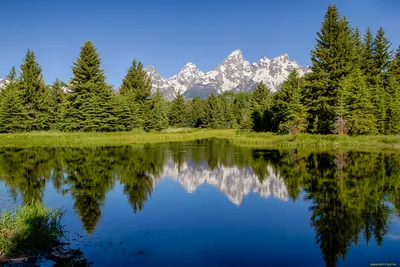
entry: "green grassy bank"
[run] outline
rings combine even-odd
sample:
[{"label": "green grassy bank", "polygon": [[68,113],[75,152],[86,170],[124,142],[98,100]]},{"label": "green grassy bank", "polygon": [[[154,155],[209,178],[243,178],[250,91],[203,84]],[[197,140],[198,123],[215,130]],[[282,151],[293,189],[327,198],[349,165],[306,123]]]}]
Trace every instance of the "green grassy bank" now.
[{"label": "green grassy bank", "polygon": [[371,150],[400,150],[400,136],[352,136],[320,135],[303,134],[299,135],[277,135],[269,133],[263,133],[245,132],[234,130],[209,130],[183,129],[181,130],[171,130],[163,132],[128,132],[106,133],[69,133],[47,132],[39,132],[15,134],[0,134],[0,147],[82,147],[105,146],[118,146],[138,144],[153,143],[188,141],[213,137],[226,139],[230,140],[233,144],[253,148],[303,148],[321,150],[349,149],[370,151]]},{"label": "green grassy bank", "polygon": [[64,236],[64,230],[61,222],[64,212],[61,210],[54,210],[45,206],[39,202],[35,202],[27,205],[17,207],[15,210],[9,210],[5,209],[1,212],[0,219],[0,262],[10,257],[24,257],[38,254],[42,254],[60,244],[58,240]]}]

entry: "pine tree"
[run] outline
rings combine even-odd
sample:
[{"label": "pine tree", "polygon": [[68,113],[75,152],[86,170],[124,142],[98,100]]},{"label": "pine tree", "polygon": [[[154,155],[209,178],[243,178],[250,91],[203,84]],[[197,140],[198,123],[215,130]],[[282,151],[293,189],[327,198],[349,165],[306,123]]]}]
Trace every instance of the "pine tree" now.
[{"label": "pine tree", "polygon": [[235,119],[234,114],[234,93],[232,92],[224,92],[220,97],[221,104],[223,111],[223,116],[224,128],[231,129],[235,127],[236,127]]},{"label": "pine tree", "polygon": [[251,120],[250,107],[251,96],[252,96],[251,92],[240,92],[235,94],[233,104],[233,112],[235,120],[236,125],[240,128],[243,129],[252,129],[253,127]]},{"label": "pine tree", "polygon": [[134,116],[133,127],[143,128],[146,121],[146,116],[148,109],[148,101],[150,97],[152,90],[152,83],[151,79],[143,68],[142,62],[138,62],[134,59],[131,65],[122,81],[122,84],[119,90],[120,94],[126,97],[128,101],[132,105],[131,109],[137,111]]},{"label": "pine tree", "polygon": [[213,93],[211,93],[208,97],[207,99],[205,111],[205,119],[204,123],[205,127],[210,128],[223,128],[223,123],[224,125],[223,118],[223,109],[220,102],[219,98]]},{"label": "pine tree", "polygon": [[145,130],[149,131],[150,130],[160,131],[165,129],[168,128],[168,111],[166,102],[160,90],[158,88],[156,92],[153,96],[150,101],[148,118],[145,125]]},{"label": "pine tree", "polygon": [[373,48],[374,50],[374,43],[373,36],[372,32],[370,28],[367,28],[367,30],[364,36],[363,48],[362,55],[362,61],[361,68],[364,74],[367,78],[369,80],[375,73],[375,68],[374,53]]},{"label": "pine tree", "polygon": [[400,84],[400,44],[396,51],[396,53],[389,70],[391,76]]},{"label": "pine tree", "polygon": [[88,41],[81,47],[80,54],[76,62],[74,62],[72,67],[73,75],[70,82],[68,101],[65,123],[65,129],[69,131],[114,131],[116,119],[113,115],[112,96],[112,91],[111,86],[107,85],[104,71],[100,69],[101,61],[98,53],[92,42]]},{"label": "pine tree", "polygon": [[387,76],[388,82],[386,89],[387,94],[386,101],[386,134],[400,134],[400,83],[396,80],[395,76]]},{"label": "pine tree", "polygon": [[394,52],[390,50],[391,44],[391,43],[385,35],[387,33],[382,29],[384,28],[380,27],[374,39],[373,44],[374,64],[376,75],[381,74],[379,73],[387,71],[390,66],[390,62],[392,58],[392,53]]},{"label": "pine tree", "polygon": [[260,82],[260,83],[257,87],[253,92],[251,100],[251,116],[253,123],[253,130],[258,131],[265,131],[267,130],[267,126],[263,118],[265,111],[269,108],[270,96],[270,88],[269,88],[262,82]]},{"label": "pine tree", "polygon": [[48,107],[49,89],[43,79],[41,66],[37,63],[34,51],[28,50],[21,66],[21,75],[19,85],[22,91],[22,100],[28,115],[27,122],[27,130],[34,131],[45,130],[49,130],[49,112]]},{"label": "pine tree", "polygon": [[50,129],[57,130],[55,129],[60,130],[62,127],[62,121],[64,114],[65,116],[66,100],[66,94],[64,91],[65,87],[66,89],[66,84],[62,81],[57,78],[56,80],[50,88],[49,99],[48,106],[49,104],[49,119]]},{"label": "pine tree", "polygon": [[186,115],[184,112],[185,103],[185,99],[181,92],[179,91],[174,99],[172,100],[170,109],[169,114],[169,125],[173,127],[184,127],[186,124],[185,119]]},{"label": "pine tree", "polygon": [[388,98],[390,97],[389,92],[391,89],[387,86],[389,86],[389,81],[388,77],[387,72],[390,66],[392,51],[390,50],[391,44],[385,35],[386,34],[382,27],[380,27],[373,41],[373,51],[374,67],[374,71],[369,79],[371,81],[370,84],[371,91],[374,92],[372,96],[373,103],[375,107],[375,116],[378,121],[378,127],[379,133],[383,134],[387,134],[388,119]]},{"label": "pine tree", "polygon": [[22,92],[19,85],[17,80],[15,67],[13,67],[7,77],[8,83],[4,89],[0,93],[0,132],[5,133],[22,132],[27,130],[27,125],[28,115],[24,106],[22,96]]},{"label": "pine tree", "polygon": [[294,69],[289,75],[287,79],[283,84],[281,90],[277,92],[274,98],[273,104],[271,108],[273,116],[274,129],[278,130],[283,133],[291,133],[295,134],[305,132],[307,129],[307,117],[308,115],[306,106],[303,103],[303,79],[299,77],[299,73]]},{"label": "pine tree", "polygon": [[186,110],[185,108],[186,117],[187,127],[194,127],[196,128],[201,127],[205,127],[206,119],[206,102],[208,101],[197,96],[191,100],[186,102]]},{"label": "pine tree", "polygon": [[[355,35],[346,18],[341,17],[335,5],[330,5],[326,13],[317,39],[317,43],[315,47],[311,52],[312,59],[312,73],[307,75],[306,96],[307,102],[306,104],[309,109],[310,115],[310,121],[309,126],[315,129],[317,133],[329,134],[334,131],[336,119],[336,102],[339,89],[339,83],[345,77],[354,69],[354,65],[359,64],[359,52],[355,40]],[[318,123],[315,122],[318,115]]]},{"label": "pine tree", "polygon": [[273,99],[271,108],[273,115],[273,125],[272,130],[277,132],[280,127],[279,124],[286,122],[287,120],[289,105],[292,100],[293,96],[293,92],[298,88],[303,87],[303,79],[299,78],[299,73],[294,69],[289,75],[282,85],[281,90],[277,91],[273,96]]},{"label": "pine tree", "polygon": [[116,131],[130,131],[132,130],[136,120],[135,115],[137,114],[138,110],[138,104],[135,103],[137,102],[131,102],[128,96],[122,95],[118,93],[114,93],[112,99],[114,107],[114,115],[117,121],[116,124]]},{"label": "pine tree", "polygon": [[294,89],[291,100],[288,106],[287,115],[287,120],[280,125],[280,130],[287,133],[292,134],[304,133],[307,129],[307,115],[308,117],[307,109],[302,103],[302,91],[300,86]]},{"label": "pine tree", "polygon": [[138,63],[135,58],[127,72],[126,76],[123,78],[121,87],[120,88],[120,93],[123,95],[127,95],[133,93],[135,97],[136,101],[140,102],[145,100],[149,98],[151,94],[152,86],[152,82],[150,77],[148,77],[146,72],[143,68],[143,64],[139,61]]},{"label": "pine tree", "polygon": [[346,128],[351,135],[366,134],[373,134],[377,133],[376,124],[376,119],[374,115],[374,108],[366,81],[361,70],[359,69],[353,71],[350,75],[343,79],[340,84],[340,89],[344,99],[345,106],[344,111],[340,102],[339,109],[340,113],[338,117],[343,116],[346,124]]}]

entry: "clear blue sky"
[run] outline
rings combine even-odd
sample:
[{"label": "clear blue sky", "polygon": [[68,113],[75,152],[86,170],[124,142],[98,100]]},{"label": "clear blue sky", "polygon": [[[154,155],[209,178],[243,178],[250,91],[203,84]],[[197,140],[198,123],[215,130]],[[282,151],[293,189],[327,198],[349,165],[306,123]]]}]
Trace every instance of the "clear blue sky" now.
[{"label": "clear blue sky", "polygon": [[4,77],[13,65],[19,67],[28,48],[34,50],[43,69],[45,79],[50,84],[57,76],[67,82],[72,74],[71,66],[78,56],[81,45],[87,40],[92,40],[101,55],[108,82],[114,85],[119,84],[134,57],[143,62],[145,66],[153,64],[162,75],[169,77],[176,73],[189,61],[193,62],[203,71],[207,71],[218,65],[231,52],[236,49],[241,49],[245,58],[252,62],[264,56],[272,58],[280,54],[286,53],[294,60],[303,65],[310,64],[309,52],[314,46],[316,33],[319,29],[328,4],[336,3],[342,15],[347,16],[353,26],[358,25],[363,32],[368,25],[375,31],[382,25],[396,48],[400,43],[400,0],[317,0],[313,1],[283,0],[184,0],[145,0],[139,1],[131,0],[0,0],[0,77]]}]

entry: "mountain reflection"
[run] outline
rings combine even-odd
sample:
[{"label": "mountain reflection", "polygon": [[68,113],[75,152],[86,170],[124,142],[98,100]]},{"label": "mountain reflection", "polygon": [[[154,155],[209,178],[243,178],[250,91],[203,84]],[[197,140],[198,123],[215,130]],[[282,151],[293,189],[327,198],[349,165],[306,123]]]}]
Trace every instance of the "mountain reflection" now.
[{"label": "mountain reflection", "polygon": [[236,147],[224,140],[211,139],[192,142],[123,147],[95,148],[46,148],[0,149],[0,177],[14,197],[20,194],[24,203],[37,199],[41,200],[47,183],[52,183],[59,193],[70,195],[74,202],[74,208],[79,216],[85,229],[89,233],[93,232],[102,215],[102,206],[108,193],[118,181],[123,185],[123,191],[135,213],[143,209],[159,180],[165,177],[170,177],[178,182],[189,192],[194,192],[198,186],[206,183],[219,189],[233,204],[240,205],[244,197],[253,191],[263,197],[274,197],[279,199],[297,201],[301,196],[310,203],[311,225],[315,229],[316,241],[319,245],[327,266],[335,266],[339,260],[345,258],[350,247],[357,244],[362,236],[368,244],[374,238],[380,247],[388,230],[388,226],[391,216],[400,216],[400,155],[387,152],[377,153],[346,152],[324,153],[307,153],[301,154],[296,151],[254,150]]}]

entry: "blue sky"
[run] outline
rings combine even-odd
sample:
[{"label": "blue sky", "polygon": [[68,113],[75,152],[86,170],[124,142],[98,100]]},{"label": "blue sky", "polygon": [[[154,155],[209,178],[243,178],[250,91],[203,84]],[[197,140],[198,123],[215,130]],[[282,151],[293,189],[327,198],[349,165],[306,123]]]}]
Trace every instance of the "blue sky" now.
[{"label": "blue sky", "polygon": [[400,15],[400,0],[317,0],[313,1],[283,0],[278,1],[262,0],[185,0],[144,0],[140,1],[116,0],[109,1],[101,0],[0,0],[0,77],[5,76],[13,65],[19,67],[28,48],[34,50],[43,69],[45,79],[49,84],[57,77],[66,81],[70,80],[72,62],[76,60],[81,46],[85,40],[92,40],[101,56],[109,84],[118,85],[134,57],[146,66],[153,64],[162,76],[171,76],[176,73],[189,61],[194,62],[200,70],[207,71],[213,68],[235,49],[241,49],[245,58],[251,62],[266,56],[270,58],[286,53],[294,60],[303,65],[310,64],[309,52],[314,46],[316,33],[319,29],[328,4],[336,3],[342,15],[346,15],[353,26],[358,25],[363,32],[368,25],[375,31],[382,25],[396,48],[400,43]]}]

